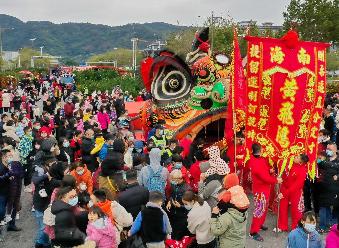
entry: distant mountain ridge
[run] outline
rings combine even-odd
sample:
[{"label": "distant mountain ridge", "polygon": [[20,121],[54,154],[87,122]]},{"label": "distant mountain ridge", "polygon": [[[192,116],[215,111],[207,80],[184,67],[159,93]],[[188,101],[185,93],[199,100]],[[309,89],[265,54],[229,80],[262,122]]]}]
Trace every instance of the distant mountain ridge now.
[{"label": "distant mountain ridge", "polygon": [[139,24],[129,24],[121,26],[111,26],[99,24],[81,23],[67,23],[57,24],[47,21],[32,21],[24,22],[15,17],[3,14],[0,14],[0,28],[13,28],[15,29],[3,31],[3,50],[18,50],[19,48],[31,46],[30,38],[36,38],[34,45],[35,49],[39,49],[40,46],[44,46],[43,51],[53,55],[57,55],[72,58],[86,58],[92,55],[102,53],[115,48],[132,48],[131,38],[136,37],[142,40],[138,47],[145,47],[148,43],[157,39],[165,39],[169,34],[187,28],[183,26],[178,26],[162,22],[158,22]]}]

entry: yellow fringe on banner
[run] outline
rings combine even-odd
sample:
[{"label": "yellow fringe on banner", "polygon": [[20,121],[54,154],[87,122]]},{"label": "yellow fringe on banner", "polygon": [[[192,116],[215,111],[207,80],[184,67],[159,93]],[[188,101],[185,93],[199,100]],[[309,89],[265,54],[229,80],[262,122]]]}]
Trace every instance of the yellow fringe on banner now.
[{"label": "yellow fringe on banner", "polygon": [[293,164],[295,156],[294,158],[293,155],[290,159],[289,165],[288,167],[290,170]]},{"label": "yellow fringe on banner", "polygon": [[279,175],[279,177],[281,177],[283,172],[284,172],[285,169],[287,164],[287,159],[285,158],[282,163],[281,169]]}]

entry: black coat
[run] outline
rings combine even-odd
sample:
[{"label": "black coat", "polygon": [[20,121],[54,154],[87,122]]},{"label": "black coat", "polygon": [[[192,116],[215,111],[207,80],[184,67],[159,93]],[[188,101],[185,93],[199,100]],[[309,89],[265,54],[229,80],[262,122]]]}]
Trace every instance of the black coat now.
[{"label": "black coat", "polygon": [[124,161],[124,157],[125,145],[123,141],[124,140],[118,139],[116,140],[115,140],[112,147],[109,146],[107,152],[106,159],[102,162],[101,166],[102,172],[101,170],[101,175],[105,177],[114,175],[117,171],[122,170],[125,163]]},{"label": "black coat", "polygon": [[149,191],[145,187],[138,185],[140,184],[134,183],[136,184],[129,185],[124,191],[120,192],[118,196],[118,200],[119,204],[123,206],[126,210],[128,212],[132,214],[134,220],[138,214],[141,210],[142,206],[145,206],[148,201],[149,197]]},{"label": "black coat", "polygon": [[92,172],[94,172],[95,171],[97,167],[97,163],[94,155],[91,155],[90,153],[93,149],[95,146],[94,141],[91,141],[93,140],[87,138],[83,138],[81,147],[82,153],[82,160],[84,164],[86,164],[88,169]]},{"label": "black coat", "polygon": [[72,206],[60,200],[55,200],[51,207],[51,211],[55,216],[55,235],[54,244],[63,247],[71,247],[80,245],[84,243],[85,234],[80,231],[76,224],[75,216],[72,210]]},{"label": "black coat", "polygon": [[2,164],[2,162],[0,162],[0,196],[7,196],[9,191],[10,185],[10,177],[11,177],[9,173],[9,169]]},{"label": "black coat", "polygon": [[[47,175],[45,174],[41,175],[38,171],[33,172],[32,181],[33,182],[35,186],[35,190],[33,196],[33,205],[36,210],[42,212],[44,212],[47,208],[50,202],[51,195],[54,189],[58,187],[60,187],[61,183],[61,180],[60,180],[53,178],[49,180]],[[39,193],[39,191],[44,189],[47,194],[47,197],[42,197]]]},{"label": "black coat", "polygon": [[[318,194],[319,206],[322,207],[328,207],[337,204],[337,199],[339,196],[339,160],[338,158],[335,160],[322,162],[318,164],[319,173],[319,177],[316,183],[317,190]],[[338,176],[338,180],[336,182],[333,178],[334,174]]]},{"label": "black coat", "polygon": [[[58,158],[59,161],[66,162],[66,163],[71,162],[69,163],[74,162],[74,153],[72,148],[70,147],[64,148],[66,147],[63,147],[60,149],[60,153],[57,158]],[[68,154],[70,161],[68,161],[68,157],[67,157],[66,153]]]}]

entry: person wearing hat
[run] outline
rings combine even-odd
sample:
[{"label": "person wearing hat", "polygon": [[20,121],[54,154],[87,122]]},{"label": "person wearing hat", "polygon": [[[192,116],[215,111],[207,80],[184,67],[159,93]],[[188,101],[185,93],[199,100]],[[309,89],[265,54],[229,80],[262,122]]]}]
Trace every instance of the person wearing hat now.
[{"label": "person wearing hat", "polygon": [[224,177],[230,172],[229,168],[227,164],[220,156],[220,151],[217,146],[213,146],[208,149],[209,159],[209,167],[206,172],[201,174],[199,183],[198,184],[198,191],[205,201],[206,200],[211,207],[212,208],[216,207],[218,202],[218,196],[219,192],[222,188],[222,182]]}]

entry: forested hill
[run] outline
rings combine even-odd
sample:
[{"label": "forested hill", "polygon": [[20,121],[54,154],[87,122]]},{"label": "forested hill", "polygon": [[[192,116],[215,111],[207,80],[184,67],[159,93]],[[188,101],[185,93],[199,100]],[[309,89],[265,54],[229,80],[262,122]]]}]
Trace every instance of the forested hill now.
[{"label": "forested hill", "polygon": [[37,38],[34,42],[34,46],[37,50],[40,46],[44,46],[44,52],[54,55],[58,55],[66,57],[82,58],[107,51],[116,48],[132,48],[131,38],[136,37],[142,40],[138,46],[143,47],[148,43],[144,41],[150,42],[158,38],[164,39],[169,34],[185,28],[183,27],[161,22],[157,22],[140,24],[129,24],[121,26],[112,26],[84,23],[70,23],[56,24],[45,21],[32,21],[24,22],[14,17],[0,13],[0,28],[13,28],[12,30],[3,30],[3,50],[18,50],[19,48],[31,46],[30,38]]}]

